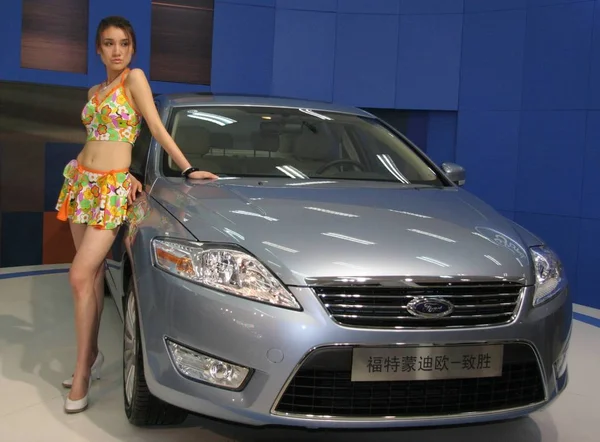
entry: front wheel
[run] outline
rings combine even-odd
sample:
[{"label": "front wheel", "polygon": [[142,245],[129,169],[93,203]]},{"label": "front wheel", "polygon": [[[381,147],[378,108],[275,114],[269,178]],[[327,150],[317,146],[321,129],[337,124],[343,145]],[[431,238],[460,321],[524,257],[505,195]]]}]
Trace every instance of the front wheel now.
[{"label": "front wheel", "polygon": [[123,388],[125,412],[130,423],[137,426],[166,425],[177,425],[183,423],[189,414],[184,410],[164,402],[151,394],[145,380],[143,358],[136,300],[134,289],[133,278],[130,278],[126,298],[124,316],[123,349]]}]

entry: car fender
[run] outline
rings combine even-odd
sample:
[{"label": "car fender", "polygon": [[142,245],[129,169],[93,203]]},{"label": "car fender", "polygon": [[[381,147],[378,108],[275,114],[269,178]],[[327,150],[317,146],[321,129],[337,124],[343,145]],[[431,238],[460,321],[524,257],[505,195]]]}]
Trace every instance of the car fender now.
[{"label": "car fender", "polygon": [[[124,266],[128,273],[124,274],[124,286],[128,285],[129,277],[133,282],[134,292],[137,302],[138,318],[142,343],[142,349],[147,368],[146,351],[148,338],[145,324],[147,320],[152,322],[151,317],[157,314],[157,309],[155,304],[152,290],[154,265],[152,256],[151,243],[154,238],[167,236],[182,239],[194,240],[194,238],[175,217],[174,217],[152,197],[144,195],[136,200],[132,208],[130,225],[123,240],[125,246],[126,262]],[[123,297],[124,304],[127,297]]]}]

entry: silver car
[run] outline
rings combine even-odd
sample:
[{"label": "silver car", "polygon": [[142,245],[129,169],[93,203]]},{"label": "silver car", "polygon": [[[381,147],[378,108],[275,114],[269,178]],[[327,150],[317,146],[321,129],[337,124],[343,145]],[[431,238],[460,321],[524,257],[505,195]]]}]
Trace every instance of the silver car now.
[{"label": "silver car", "polygon": [[123,380],[125,413],[134,425],[177,424],[192,413],[255,426],[278,425],[317,428],[365,428],[461,424],[522,417],[550,404],[567,387],[567,354],[573,310],[565,272],[557,256],[544,242],[461,188],[465,170],[454,164],[435,165],[423,152],[386,123],[361,110],[328,104],[271,98],[189,95],[157,97],[156,104],[168,130],[192,164],[220,176],[214,181],[187,180],[145,127],[134,148],[133,170],[145,184],[146,192],[135,202],[130,223],[121,231],[108,262],[107,282],[123,321]]}]

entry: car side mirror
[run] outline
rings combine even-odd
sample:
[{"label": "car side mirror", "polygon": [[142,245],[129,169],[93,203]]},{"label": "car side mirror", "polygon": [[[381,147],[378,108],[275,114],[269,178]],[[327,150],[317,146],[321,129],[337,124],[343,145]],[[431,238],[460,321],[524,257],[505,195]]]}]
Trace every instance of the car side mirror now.
[{"label": "car side mirror", "polygon": [[466,179],[466,174],[465,169],[461,166],[454,163],[447,162],[442,164],[442,168],[445,173],[450,180],[459,186],[464,186]]}]

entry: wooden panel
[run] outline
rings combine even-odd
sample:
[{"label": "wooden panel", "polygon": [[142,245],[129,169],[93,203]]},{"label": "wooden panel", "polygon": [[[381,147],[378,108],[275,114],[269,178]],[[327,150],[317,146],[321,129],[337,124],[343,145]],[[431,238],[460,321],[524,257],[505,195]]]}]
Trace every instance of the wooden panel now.
[{"label": "wooden panel", "polygon": [[151,51],[150,76],[151,80],[160,81],[209,85],[211,77],[212,44],[213,28],[214,0],[152,0]]},{"label": "wooden panel", "polygon": [[74,257],[76,252],[68,222],[62,222],[56,218],[56,212],[45,212],[43,215],[43,241],[42,264],[58,264],[71,263]]},{"label": "wooden panel", "polygon": [[0,209],[4,212],[41,212],[44,208],[44,180],[45,172],[44,167],[45,141],[43,137],[25,133],[11,133],[3,131],[0,134],[0,142],[3,146],[0,159],[0,192],[2,196],[2,203]]},{"label": "wooden panel", "polygon": [[21,55],[21,67],[28,68],[87,74],[88,16],[88,1],[76,0],[22,0],[23,13],[22,20]]}]

